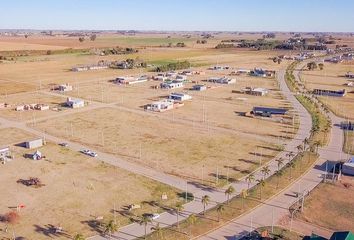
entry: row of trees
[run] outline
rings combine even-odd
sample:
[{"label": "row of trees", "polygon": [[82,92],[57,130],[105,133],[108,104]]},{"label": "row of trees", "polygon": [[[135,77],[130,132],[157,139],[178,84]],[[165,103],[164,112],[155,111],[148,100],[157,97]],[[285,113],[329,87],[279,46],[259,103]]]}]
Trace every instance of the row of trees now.
[{"label": "row of trees", "polygon": [[[95,41],[97,37],[97,35],[95,34],[93,34],[89,36],[89,40],[91,41]],[[84,42],[86,40],[84,36],[80,37],[79,37],[78,41],[79,39],[79,42]]]},{"label": "row of trees", "polygon": [[189,68],[191,65],[192,64],[188,61],[177,61],[179,62],[170,63],[159,66],[154,69],[155,72],[162,72],[178,70],[183,69]]},{"label": "row of trees", "polygon": [[317,64],[316,62],[308,62],[306,66],[308,70],[314,70],[318,68],[321,70],[325,69],[324,68],[324,64],[322,63]]}]

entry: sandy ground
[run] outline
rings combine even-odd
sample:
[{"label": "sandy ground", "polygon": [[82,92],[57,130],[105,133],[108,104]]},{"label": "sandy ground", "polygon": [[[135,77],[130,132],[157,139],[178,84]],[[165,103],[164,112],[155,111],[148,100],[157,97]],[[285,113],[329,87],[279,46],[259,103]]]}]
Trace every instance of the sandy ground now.
[{"label": "sandy ground", "polygon": [[220,176],[226,174],[228,166],[232,169],[228,172],[230,177],[238,177],[258,166],[259,157],[254,157],[254,151],[264,155],[260,158],[267,161],[275,154],[275,150],[270,148],[269,144],[252,139],[238,137],[237,134],[226,133],[218,131],[209,130],[204,126],[192,126],[166,120],[161,120],[153,116],[136,114],[112,108],[104,108],[89,112],[75,114],[38,123],[37,127],[43,129],[52,134],[68,138],[101,149],[132,161],[170,173],[191,178],[201,179],[203,164],[205,172],[205,179],[214,179],[213,175],[218,167]]},{"label": "sandy ground", "polygon": [[354,65],[349,63],[342,63],[336,64],[324,63],[325,65],[323,70],[307,71],[303,71],[302,74],[306,85],[311,89],[317,88],[335,90],[339,90],[346,89],[348,94],[344,97],[321,97],[321,99],[324,103],[330,107],[330,109],[340,116],[352,119],[354,119],[354,93],[353,95],[354,88],[352,87],[344,86],[344,84],[349,82],[347,78],[344,77],[345,73],[349,71],[354,72]]},{"label": "sandy ground", "polygon": [[[178,200],[177,193],[171,188],[140,176],[137,176],[100,162],[94,159],[50,143],[39,149],[46,158],[39,161],[34,161],[23,157],[24,154],[31,154],[36,150],[30,150],[10,145],[15,158],[11,162],[0,166],[2,173],[0,177],[2,197],[0,199],[0,214],[4,214],[21,203],[26,206],[20,213],[20,223],[14,226],[17,237],[23,236],[27,239],[47,239],[53,235],[49,232],[50,226],[62,226],[66,234],[73,235],[78,232],[87,236],[96,234],[95,229],[90,227],[89,221],[98,216],[104,216],[105,220],[113,218],[112,208],[121,211],[126,206],[133,203],[137,204],[154,200],[166,205],[173,204]],[[22,142],[32,136],[18,130],[10,129],[0,129],[1,136],[7,137],[16,144]],[[19,179],[27,179],[31,177],[39,177],[45,186],[38,188],[28,187],[15,182]],[[158,212],[162,210],[147,204],[142,204],[142,209],[136,210],[133,214],[141,214],[145,212]],[[117,212],[116,217],[121,225],[128,224],[130,220]],[[10,237],[12,233],[12,226],[9,226],[9,233],[0,232],[0,237]],[[165,201],[159,200],[164,192],[168,194],[169,200]],[[1,139],[0,145],[10,142]],[[4,229],[5,225],[0,222],[0,229]]]},{"label": "sandy ground", "polygon": [[[353,196],[354,192],[354,181],[352,177],[343,177],[342,181],[335,184],[321,184],[311,193],[310,197],[306,199],[304,212],[300,218],[311,223],[331,229],[334,231],[354,231],[354,214],[353,216],[354,208],[354,199],[348,196]],[[343,183],[349,184],[350,186],[346,188]],[[324,208],[327,211],[323,211]]]}]

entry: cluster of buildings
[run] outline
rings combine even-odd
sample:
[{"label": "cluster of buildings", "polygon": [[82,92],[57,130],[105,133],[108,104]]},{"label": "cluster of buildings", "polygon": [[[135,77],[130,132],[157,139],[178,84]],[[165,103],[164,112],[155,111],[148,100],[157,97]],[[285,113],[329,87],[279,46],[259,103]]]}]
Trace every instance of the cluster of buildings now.
[{"label": "cluster of buildings", "polygon": [[216,77],[208,78],[207,81],[208,82],[222,84],[232,84],[236,83],[236,79],[235,78],[231,78],[224,76],[226,77]]},{"label": "cluster of buildings", "polygon": [[79,72],[93,70],[107,69],[109,68],[109,64],[107,63],[98,63],[100,64],[96,64],[86,65],[76,66],[71,69],[74,72]]},{"label": "cluster of buildings", "polygon": [[336,56],[330,57],[332,58],[327,58],[324,60],[325,62],[336,63],[340,63],[346,61],[350,61],[354,60],[354,55],[351,53],[344,53],[344,54]]},{"label": "cluster of buildings", "polygon": [[264,96],[268,94],[269,92],[269,90],[264,88],[257,88],[247,87],[241,90],[241,92],[245,94],[257,96]]},{"label": "cluster of buildings", "polygon": [[340,97],[344,97],[346,95],[346,91],[345,89],[341,90],[334,90],[318,89],[313,89],[313,94],[323,96]]},{"label": "cluster of buildings", "polygon": [[123,77],[117,77],[113,82],[117,84],[126,84],[128,85],[133,84],[140,83],[148,81],[148,76],[146,75],[141,75],[143,76],[135,77],[131,76]]},{"label": "cluster of buildings", "polygon": [[162,112],[174,109],[179,107],[184,106],[184,102],[192,99],[192,96],[189,95],[184,93],[171,93],[167,98],[159,101],[154,102],[145,106],[145,110],[149,110],[155,112]]},{"label": "cluster of buildings", "polygon": [[22,111],[37,110],[42,111],[49,110],[49,105],[41,104],[22,104],[24,105],[19,105],[15,107],[15,110],[18,111]]}]

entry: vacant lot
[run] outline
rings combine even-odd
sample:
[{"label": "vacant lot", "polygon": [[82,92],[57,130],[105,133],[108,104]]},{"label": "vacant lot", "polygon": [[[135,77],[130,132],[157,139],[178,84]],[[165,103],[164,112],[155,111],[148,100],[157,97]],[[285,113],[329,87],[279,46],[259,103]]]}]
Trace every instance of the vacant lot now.
[{"label": "vacant lot", "polygon": [[343,177],[342,181],[335,184],[328,183],[326,184],[320,184],[310,195],[305,202],[305,208],[304,212],[300,217],[304,220],[330,229],[334,231],[354,231],[354,214],[353,216],[354,208],[354,199],[347,196],[353,196],[354,192],[354,181],[352,177]]},{"label": "vacant lot", "polygon": [[[80,232],[86,236],[97,234],[94,226],[90,222],[98,216],[104,216],[104,221],[114,218],[112,212],[114,208],[118,211],[116,216],[121,226],[129,223],[130,219],[118,213],[131,203],[142,204],[142,209],[134,210],[133,214],[139,215],[146,212],[158,212],[162,209],[141,203],[154,200],[159,202],[163,205],[175,204],[178,199],[177,194],[173,189],[143,177],[137,176],[67,149],[50,143],[39,149],[46,158],[42,160],[36,161],[23,157],[24,154],[31,154],[36,150],[30,150],[10,145],[16,159],[0,167],[2,173],[0,177],[2,197],[0,199],[0,214],[4,214],[20,204],[24,204],[25,208],[20,213],[20,223],[14,226],[16,235],[26,237],[26,239],[47,239],[52,236],[50,232],[51,226],[62,226],[65,232],[70,235]],[[0,129],[1,136],[7,137],[8,142],[1,140],[1,144],[14,142],[19,143],[28,139],[28,134],[14,129]],[[38,177],[45,186],[38,188],[28,187],[15,182],[19,179],[27,179],[31,177]],[[9,233],[0,232],[1,237],[12,237],[12,227],[9,225]],[[164,191],[170,198],[166,201],[160,200]],[[6,226],[0,222],[0,228],[2,229]],[[59,237],[63,239],[64,235]]]},{"label": "vacant lot", "polygon": [[[214,179],[213,175],[219,167],[219,175],[226,175],[228,167],[230,176],[238,177],[257,167],[259,159],[268,160],[275,154],[276,150],[264,142],[239,136],[235,134],[226,133],[209,130],[202,126],[194,126],[182,124],[168,120],[162,120],[150,115],[142,115],[111,108],[104,108],[89,112],[75,114],[61,118],[53,119],[39,123],[38,127],[50,133],[71,139],[119,156],[173,174],[200,179],[202,175],[202,169],[204,164],[205,179]],[[261,157],[254,156],[254,150],[258,156],[262,153]]]},{"label": "vacant lot", "polygon": [[321,101],[327,105],[334,113],[340,116],[352,119],[354,119],[354,98],[353,87],[344,86],[349,82],[347,78],[344,77],[345,73],[349,71],[354,72],[354,65],[347,63],[343,63],[335,64],[325,63],[323,70],[305,71],[302,72],[303,80],[308,88],[312,90],[312,89],[317,88],[322,89],[339,90],[346,89],[348,93],[343,97],[320,97]]}]

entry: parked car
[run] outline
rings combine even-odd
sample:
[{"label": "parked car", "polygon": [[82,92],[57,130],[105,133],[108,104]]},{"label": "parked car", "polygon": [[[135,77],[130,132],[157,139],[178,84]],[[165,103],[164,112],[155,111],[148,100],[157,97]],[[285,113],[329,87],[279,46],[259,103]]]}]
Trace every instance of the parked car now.
[{"label": "parked car", "polygon": [[81,150],[82,153],[92,157],[96,157],[99,155],[97,153],[87,149],[83,149],[85,150]]},{"label": "parked car", "polygon": [[155,213],[151,214],[149,213],[150,214],[146,214],[144,215],[152,220],[155,220],[159,218],[161,216],[159,214]]},{"label": "parked car", "polygon": [[64,147],[68,147],[69,146],[68,143],[62,142],[64,143],[59,143],[60,146]]}]

